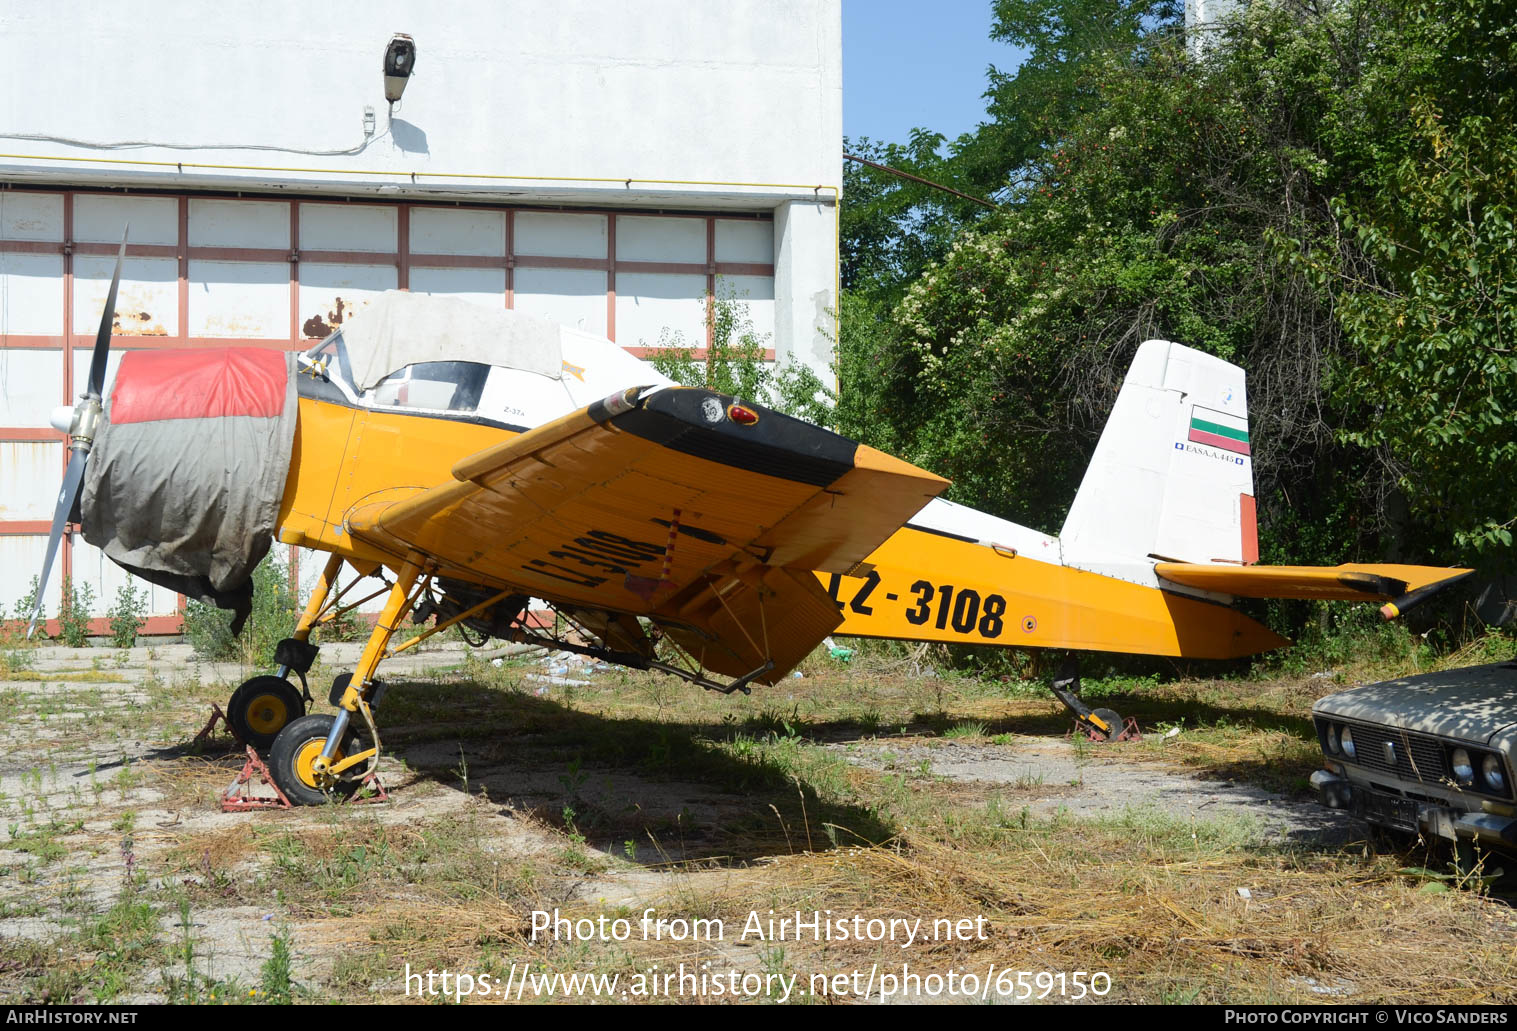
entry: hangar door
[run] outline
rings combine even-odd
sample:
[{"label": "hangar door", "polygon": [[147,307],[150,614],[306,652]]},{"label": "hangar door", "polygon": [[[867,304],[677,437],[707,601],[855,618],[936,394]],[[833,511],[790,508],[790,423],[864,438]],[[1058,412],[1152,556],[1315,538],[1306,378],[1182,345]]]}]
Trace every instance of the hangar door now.
[{"label": "hangar door", "polygon": [[[699,350],[706,341],[706,306],[715,290],[740,299],[760,336],[773,332],[773,224],[768,212],[713,215],[480,207],[434,204],[250,199],[196,195],[0,190],[0,609],[8,617],[41,567],[52,508],[66,459],[66,437],[48,426],[49,413],[81,389],[123,226],[131,228],[113,332],[113,358],[126,349],[231,345],[302,349],[386,289],[408,289],[520,309],[606,336],[644,357],[668,331]],[[96,617],[102,617],[127,575],[76,534],[61,552],[62,573],[94,590]],[[151,587],[149,633],[177,632],[183,599]],[[62,578],[54,571],[46,613],[56,616]]]}]

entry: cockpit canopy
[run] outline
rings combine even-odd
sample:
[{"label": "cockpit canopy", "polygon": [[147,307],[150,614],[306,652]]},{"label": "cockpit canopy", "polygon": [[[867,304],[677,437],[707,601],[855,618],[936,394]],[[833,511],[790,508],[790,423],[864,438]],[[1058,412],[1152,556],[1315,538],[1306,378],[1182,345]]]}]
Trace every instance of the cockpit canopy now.
[{"label": "cockpit canopy", "polygon": [[363,393],[404,368],[433,363],[447,364],[460,362],[520,370],[556,380],[563,376],[562,327],[550,320],[507,309],[496,309],[453,298],[389,290],[352,316],[331,336],[306,353],[315,358],[339,335],[345,352],[341,370],[356,390]]},{"label": "cockpit canopy", "polygon": [[484,420],[519,429],[537,426],[632,385],[661,385],[670,382],[609,340],[535,316],[452,298],[390,290],[353,314],[332,334],[300,355],[300,365],[348,403],[361,406]]}]

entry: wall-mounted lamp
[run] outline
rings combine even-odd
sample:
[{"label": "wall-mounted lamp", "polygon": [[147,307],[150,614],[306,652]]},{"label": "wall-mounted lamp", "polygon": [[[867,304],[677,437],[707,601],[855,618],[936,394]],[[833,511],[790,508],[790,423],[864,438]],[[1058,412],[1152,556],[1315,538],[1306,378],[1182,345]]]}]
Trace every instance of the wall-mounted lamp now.
[{"label": "wall-mounted lamp", "polygon": [[385,50],[383,65],[385,97],[392,106],[400,100],[413,69],[416,55],[416,46],[412,37],[405,34],[395,34],[389,42]]}]

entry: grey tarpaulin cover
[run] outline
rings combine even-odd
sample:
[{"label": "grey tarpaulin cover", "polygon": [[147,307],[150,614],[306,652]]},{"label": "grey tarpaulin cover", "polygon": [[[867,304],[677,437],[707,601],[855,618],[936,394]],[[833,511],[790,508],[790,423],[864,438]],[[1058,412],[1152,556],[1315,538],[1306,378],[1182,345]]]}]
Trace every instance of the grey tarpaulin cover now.
[{"label": "grey tarpaulin cover", "polygon": [[356,388],[363,392],[393,373],[411,364],[436,361],[461,361],[519,369],[554,379],[562,378],[562,348],[559,324],[545,318],[450,298],[387,290],[366,307],[350,314],[340,327]]},{"label": "grey tarpaulin cover", "polygon": [[90,458],[80,506],[84,538],[121,566],[150,582],[233,611],[235,634],[252,608],[251,572],[269,550],[290,463],[297,408],[293,353],[247,348],[175,350],[124,353]]}]

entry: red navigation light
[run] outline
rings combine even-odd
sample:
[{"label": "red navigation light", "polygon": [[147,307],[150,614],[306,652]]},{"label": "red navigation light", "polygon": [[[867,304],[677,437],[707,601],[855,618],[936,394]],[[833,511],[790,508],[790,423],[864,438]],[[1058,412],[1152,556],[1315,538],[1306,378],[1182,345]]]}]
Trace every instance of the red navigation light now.
[{"label": "red navigation light", "polygon": [[734,403],[728,407],[727,414],[732,421],[741,425],[748,426],[756,424],[759,420],[758,413],[743,405]]}]

